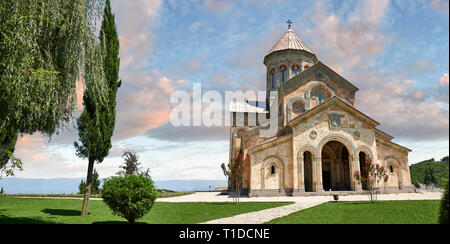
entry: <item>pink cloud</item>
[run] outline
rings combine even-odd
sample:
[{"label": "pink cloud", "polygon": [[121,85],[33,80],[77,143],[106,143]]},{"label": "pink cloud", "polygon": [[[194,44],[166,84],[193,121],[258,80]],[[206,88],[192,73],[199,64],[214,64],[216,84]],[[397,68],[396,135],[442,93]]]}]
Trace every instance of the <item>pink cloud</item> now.
[{"label": "pink cloud", "polygon": [[186,80],[178,79],[174,79],[164,76],[157,78],[161,75],[156,71],[154,72],[132,72],[127,73],[122,76],[123,84],[118,93],[118,101],[116,123],[116,127],[114,135],[114,139],[120,140],[134,137],[142,134],[149,130],[169,122],[170,118],[170,112],[171,106],[169,101],[172,93],[183,88],[188,84]]},{"label": "pink cloud", "polygon": [[152,44],[155,37],[154,33],[151,32],[152,26],[158,13],[161,4],[161,0],[135,0],[131,1],[125,0],[112,1],[112,8],[115,13],[116,20],[121,47],[120,46],[121,68],[138,68],[146,66],[146,56],[152,49]]},{"label": "pink cloud", "polygon": [[450,74],[446,73],[440,78],[440,81],[441,85],[449,85],[449,75]]},{"label": "pink cloud", "polygon": [[449,8],[449,1],[447,0],[431,0],[430,4],[433,9],[437,11],[443,12],[447,14],[448,14]]},{"label": "pink cloud", "polygon": [[61,160],[60,156],[51,152],[46,146],[48,145],[48,138],[44,136],[40,135],[31,135],[27,134],[20,137],[17,142],[14,154],[21,159],[25,166],[30,166],[30,165],[42,163],[46,161],[54,161]]}]

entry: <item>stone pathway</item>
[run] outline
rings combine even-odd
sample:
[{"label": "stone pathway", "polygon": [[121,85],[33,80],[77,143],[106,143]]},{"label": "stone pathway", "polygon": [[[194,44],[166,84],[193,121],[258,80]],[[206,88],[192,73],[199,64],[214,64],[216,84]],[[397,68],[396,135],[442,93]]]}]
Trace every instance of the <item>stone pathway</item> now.
[{"label": "stone pathway", "polygon": [[226,218],[218,219],[202,223],[200,224],[261,224],[269,221],[273,219],[285,216],[298,211],[319,205],[328,201],[321,200],[323,201],[316,200],[318,201],[298,202],[290,205],[267,209],[255,212],[246,213]]}]

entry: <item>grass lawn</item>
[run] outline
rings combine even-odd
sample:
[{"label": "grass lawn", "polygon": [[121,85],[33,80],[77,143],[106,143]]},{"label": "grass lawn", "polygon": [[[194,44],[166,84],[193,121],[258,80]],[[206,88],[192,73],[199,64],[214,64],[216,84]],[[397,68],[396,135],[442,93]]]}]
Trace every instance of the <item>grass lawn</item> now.
[{"label": "grass lawn", "polygon": [[[128,223],[125,219],[113,215],[109,209],[103,201],[99,201],[91,200],[89,206],[89,216],[81,218],[80,213],[82,204],[82,200],[65,199],[40,199],[22,198],[0,197],[0,224],[16,223],[37,224],[50,224],[55,223],[74,224],[119,223]],[[282,203],[256,202],[242,202],[237,205],[230,203],[174,203],[156,202],[150,212],[136,223],[175,224],[187,224],[198,223],[220,218],[228,217],[239,214],[291,204],[287,202]]]},{"label": "grass lawn", "polygon": [[436,224],[438,218],[440,201],[436,200],[412,200],[410,201],[378,201],[374,204],[367,202],[329,202],[318,206],[293,213],[287,216],[275,219],[267,223],[270,224]]}]

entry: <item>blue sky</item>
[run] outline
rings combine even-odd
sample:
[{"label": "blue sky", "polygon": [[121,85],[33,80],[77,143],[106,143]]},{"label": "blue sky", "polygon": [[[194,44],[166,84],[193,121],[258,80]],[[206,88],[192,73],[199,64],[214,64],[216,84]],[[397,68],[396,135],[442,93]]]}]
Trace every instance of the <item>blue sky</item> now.
[{"label": "blue sky", "polygon": [[[312,1],[258,0],[240,1],[200,0],[192,1],[170,0],[111,0],[121,43],[121,66],[120,75],[123,81],[118,93],[118,115],[112,150],[103,163],[96,165],[101,177],[107,177],[118,171],[123,149],[129,148],[138,152],[144,168],[150,168],[153,177],[158,180],[177,179],[223,179],[219,164],[228,161],[228,143],[229,129],[224,127],[174,128],[169,125],[170,106],[169,95],[176,90],[192,90],[192,82],[201,82],[204,89],[212,89],[220,91],[241,89],[263,90],[265,82],[264,56],[287,29],[286,19],[293,20],[293,29],[314,51],[320,60],[360,88],[356,98],[357,108],[380,123],[380,128],[395,137],[394,141],[412,149],[410,164],[433,157],[439,159],[448,154],[449,138],[449,30],[448,0],[404,0]],[[16,153],[24,162],[24,171],[16,173],[16,177],[41,178],[66,177],[85,177],[88,162],[76,157],[72,143],[78,138],[73,128],[49,139],[39,135],[24,135],[17,144]]]}]

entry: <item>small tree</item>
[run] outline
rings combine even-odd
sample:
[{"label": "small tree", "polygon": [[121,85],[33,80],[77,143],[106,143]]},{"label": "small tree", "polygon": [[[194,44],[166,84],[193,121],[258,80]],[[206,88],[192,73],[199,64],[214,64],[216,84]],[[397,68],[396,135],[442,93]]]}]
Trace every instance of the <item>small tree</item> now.
[{"label": "small tree", "polygon": [[229,178],[230,172],[227,168],[223,162],[221,165],[221,168],[225,177],[226,177],[227,185],[227,191],[228,191],[230,187],[230,183]]},{"label": "small tree", "polygon": [[[94,194],[99,194],[100,192],[100,188],[101,182],[99,178],[99,175],[96,169],[94,169],[92,182],[92,186],[91,193]],[[86,189],[86,184],[84,180],[82,179],[78,187],[79,189],[79,194],[84,194]]]},{"label": "small tree", "polygon": [[121,156],[124,160],[124,165],[120,166],[122,170],[116,173],[120,176],[127,175],[136,175],[140,173],[141,169],[139,160],[139,156],[133,151],[128,149],[127,148]]},{"label": "small tree", "polygon": [[436,179],[433,168],[432,169],[431,165],[428,165],[426,169],[425,168],[424,184],[428,185],[427,186],[432,184],[435,183],[436,183]]},{"label": "small tree", "polygon": [[82,179],[78,187],[79,189],[78,195],[79,194],[85,194],[86,186],[85,181]]},{"label": "small tree", "polygon": [[224,174],[227,179],[228,185],[228,189],[231,190],[231,194],[233,198],[233,202],[238,203],[239,203],[239,199],[240,193],[242,186],[242,178],[244,170],[245,165],[243,160],[242,151],[240,151],[236,158],[231,161],[228,165],[228,170],[225,165],[222,162],[221,167]]},{"label": "small tree", "polygon": [[442,224],[449,224],[449,184],[447,180],[445,188],[445,192],[442,198],[441,203],[440,210],[439,223]]},{"label": "small tree", "polygon": [[382,179],[384,183],[388,181],[388,176],[385,172],[385,167],[378,164],[374,164],[370,158],[365,163],[360,171],[356,170],[353,174],[353,178],[360,184],[366,186],[366,192],[368,193],[370,201],[373,203],[375,203],[377,199],[378,189],[378,184]]},{"label": "small tree", "polygon": [[125,218],[130,224],[134,224],[136,220],[146,215],[151,209],[158,194],[154,187],[153,182],[148,173],[141,173],[137,175],[127,174],[123,176],[115,176],[108,179],[104,183],[102,193],[102,197],[105,203],[107,204],[114,214]]}]

